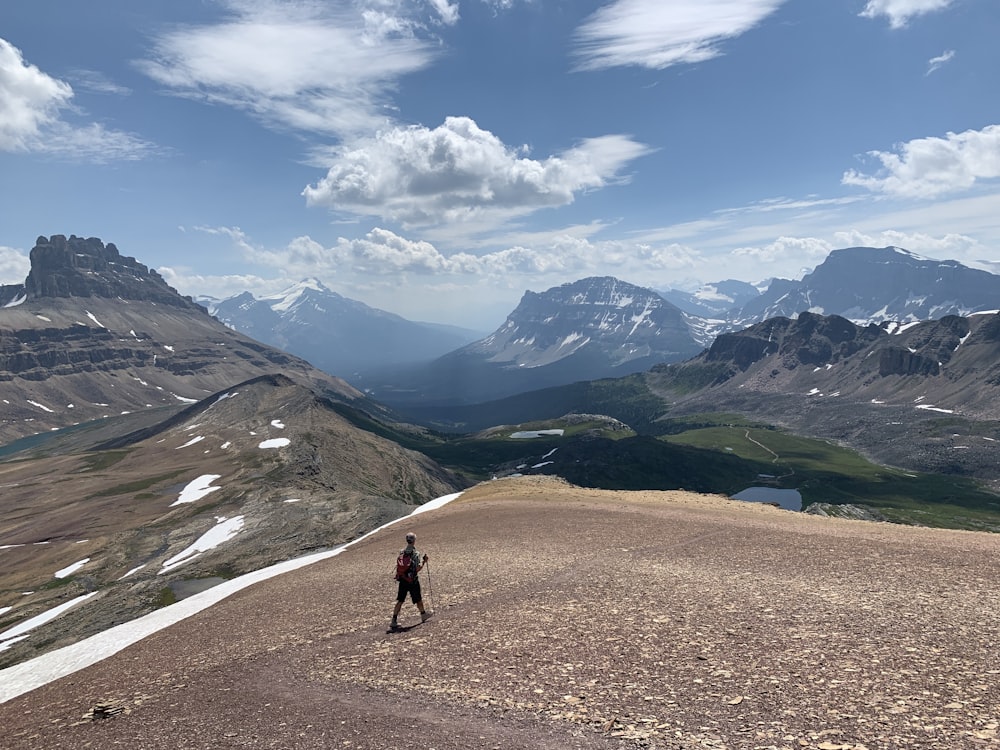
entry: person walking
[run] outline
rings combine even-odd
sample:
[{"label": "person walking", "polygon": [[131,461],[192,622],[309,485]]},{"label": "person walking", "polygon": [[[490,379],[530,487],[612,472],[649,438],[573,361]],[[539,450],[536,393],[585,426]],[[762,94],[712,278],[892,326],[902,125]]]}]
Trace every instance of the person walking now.
[{"label": "person walking", "polygon": [[413,532],[408,532],[405,537],[406,546],[398,555],[395,579],[398,583],[397,597],[389,629],[398,629],[398,616],[408,594],[420,613],[421,622],[425,622],[433,613],[425,609],[422,599],[420,583],[418,576],[419,572],[428,564],[429,556],[425,554],[421,556],[415,546],[416,536]]}]

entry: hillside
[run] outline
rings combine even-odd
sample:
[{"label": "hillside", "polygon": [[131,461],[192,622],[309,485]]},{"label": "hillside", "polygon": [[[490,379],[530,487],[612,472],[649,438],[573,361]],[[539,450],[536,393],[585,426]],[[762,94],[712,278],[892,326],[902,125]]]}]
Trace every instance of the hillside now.
[{"label": "hillside", "polygon": [[[400,634],[385,634],[393,590],[388,564],[400,543],[403,526],[380,531],[333,558],[254,586],[91,667],[0,705],[4,744],[12,750],[116,745],[147,748],[294,747],[381,748],[413,744],[445,750],[476,748],[617,748],[831,750],[902,748],[950,750],[998,745],[1000,659],[994,645],[1000,622],[994,603],[1000,593],[1000,536],[818,518],[692,493],[587,492],[553,480],[523,479],[492,482],[470,490],[456,502],[406,523],[433,561],[424,585],[437,617]],[[86,718],[99,703],[121,711],[106,719]],[[407,604],[402,623],[416,621]],[[498,561],[488,575],[482,560]]]},{"label": "hillside", "polygon": [[[333,402],[283,376],[274,374],[243,382],[155,423],[119,417],[53,435],[0,463],[0,666],[16,663],[146,613],[238,575],[345,542],[460,486],[457,479],[422,455],[356,427],[339,415]],[[48,628],[22,636],[8,631],[61,605],[87,595],[93,597]]]},{"label": "hillside", "polygon": [[169,287],[157,273],[97,238],[55,236],[38,238],[31,252],[31,270],[24,284],[0,287],[0,400],[4,406],[0,421],[0,445],[21,438],[98,419],[157,409],[173,411],[245,380],[277,372],[339,400],[378,410],[359,391],[303,360],[231,330],[207,314],[204,309]]}]

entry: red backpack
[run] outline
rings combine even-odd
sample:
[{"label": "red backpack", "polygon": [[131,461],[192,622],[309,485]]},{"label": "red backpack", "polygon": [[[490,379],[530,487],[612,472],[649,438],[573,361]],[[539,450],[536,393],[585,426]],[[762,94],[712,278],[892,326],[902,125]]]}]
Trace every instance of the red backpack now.
[{"label": "red backpack", "polygon": [[411,554],[408,550],[403,550],[397,558],[395,579],[399,581],[411,582],[416,578],[417,572],[417,563],[416,556]]}]

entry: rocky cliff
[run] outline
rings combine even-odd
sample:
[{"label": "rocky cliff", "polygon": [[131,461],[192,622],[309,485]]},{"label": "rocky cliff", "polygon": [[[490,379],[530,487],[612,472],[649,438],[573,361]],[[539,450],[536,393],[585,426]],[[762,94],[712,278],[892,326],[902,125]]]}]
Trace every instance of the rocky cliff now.
[{"label": "rocky cliff", "polygon": [[363,395],[340,380],[314,369],[309,363],[229,329],[190,299],[177,293],[155,272],[100,239],[58,235],[39,238],[30,254],[31,269],[23,285],[5,285],[0,292],[0,395],[5,407],[0,415],[0,444],[24,436],[108,416],[160,407],[177,407],[258,375],[280,372],[342,400],[365,402]]}]

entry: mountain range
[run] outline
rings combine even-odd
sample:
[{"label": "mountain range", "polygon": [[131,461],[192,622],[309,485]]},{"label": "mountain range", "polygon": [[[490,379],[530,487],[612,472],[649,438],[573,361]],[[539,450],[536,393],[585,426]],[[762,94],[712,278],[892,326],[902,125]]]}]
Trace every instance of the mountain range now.
[{"label": "mountain range", "polygon": [[[26,283],[1,290],[7,304],[0,309],[0,485],[0,665],[17,662],[159,608],[235,575],[343,543],[468,483],[422,454],[360,424],[391,416],[387,410],[344,382],[287,353],[235,332],[168,286],[158,274],[98,239],[58,235],[36,240]],[[85,597],[88,603],[41,633],[21,634],[23,624]]]},{"label": "mountain range", "polygon": [[[692,316],[648,290],[607,277],[584,280],[527,295],[496,334],[445,355],[425,367],[424,395],[461,368],[475,382],[460,402],[390,407],[302,359],[242,335],[169,287],[158,274],[96,238],[38,237],[25,283],[0,288],[0,399],[4,404],[0,435],[0,555],[0,664],[12,663],[169,603],[240,573],[348,541],[430,499],[503,473],[553,473],[585,486],[631,489],[678,488],[732,494],[760,480],[801,490],[803,498],[856,511],[857,503],[907,504],[895,517],[904,522],[996,529],[1000,483],[994,447],[1000,439],[1000,379],[994,373],[1000,350],[1000,314],[988,312],[917,322],[856,323],[841,316],[801,311],[716,335],[705,349],[691,335]],[[40,634],[22,638],[17,625],[82,596],[89,602]],[[796,434],[856,449],[879,467],[839,454],[832,466],[817,444],[797,441]],[[477,397],[509,392],[501,401],[475,401]],[[551,383],[544,390],[518,391],[537,382]],[[426,426],[462,431],[451,437]]]},{"label": "mountain range", "polygon": [[39,237],[30,254],[31,269],[24,284],[0,287],[0,396],[4,405],[0,426],[0,442],[101,418],[189,404],[253,377],[279,372],[340,401],[378,408],[358,390],[289,353],[260,343],[225,326],[190,299],[177,294],[159,275],[131,257],[121,255],[115,245],[94,238]]},{"label": "mountain range", "polygon": [[233,329],[264,343],[295,354],[326,372],[351,379],[370,371],[428,360],[458,348],[478,338],[482,334],[456,327],[411,321],[333,292],[316,279],[307,279],[275,295],[257,298],[248,292],[223,300],[198,299],[212,315]]},{"label": "mountain range", "polygon": [[[527,291],[501,326],[487,337],[473,341],[471,332],[436,331],[336,295],[315,281],[307,281],[276,297],[257,300],[247,293],[209,306],[229,326],[304,358],[396,408],[409,409],[483,402],[537,389],[643,371],[656,364],[681,362],[712,345],[717,336],[777,317],[794,318],[803,311],[844,317],[857,323],[912,322],[1000,308],[1000,277],[950,261],[932,261],[896,247],[837,249],[800,281],[774,279],[761,288],[734,279],[707,285],[693,293],[670,290],[659,292],[610,277],[585,278],[540,292]],[[463,333],[466,337],[461,346],[445,351]]]}]

